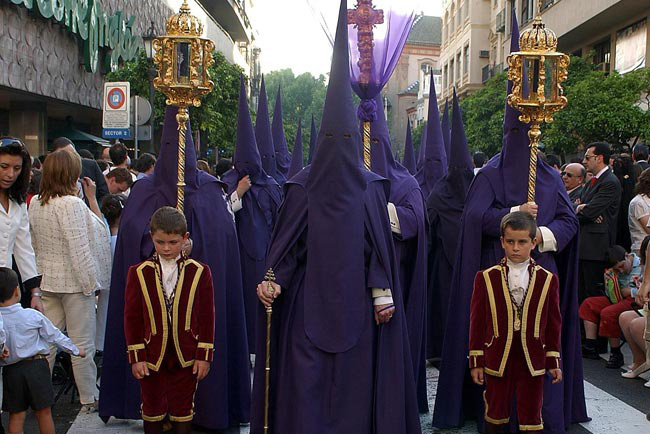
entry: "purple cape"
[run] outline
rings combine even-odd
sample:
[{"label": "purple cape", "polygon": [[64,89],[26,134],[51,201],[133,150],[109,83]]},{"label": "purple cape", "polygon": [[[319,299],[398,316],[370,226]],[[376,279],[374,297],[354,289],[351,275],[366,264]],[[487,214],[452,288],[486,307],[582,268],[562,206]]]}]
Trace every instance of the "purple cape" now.
[{"label": "purple cape", "polygon": [[280,172],[277,168],[276,155],[268,108],[268,103],[264,77],[262,78],[258,106],[255,128],[255,135],[262,162],[262,166],[265,173],[273,178],[281,187],[286,182],[286,178]]},{"label": "purple cape", "polygon": [[473,166],[463,126],[462,114],[454,90],[454,105],[452,134],[450,141],[449,165],[447,174],[436,183],[426,202],[429,225],[428,309],[427,358],[440,359],[451,289],[449,277],[452,273],[461,225],[461,219],[467,192],[474,177]]},{"label": "purple cape", "polygon": [[[275,271],[276,281],[282,288],[282,295],[274,301],[271,342],[270,432],[277,434],[332,433],[417,434],[420,429],[408,338],[387,210],[389,187],[386,180],[363,168],[359,150],[361,140],[354,114],[349,80],[346,0],[341,0],[331,71],[317,148],[312,164],[297,174],[286,186],[286,198],[280,212],[269,250],[268,264]],[[251,425],[251,434],[263,433],[264,395],[264,364],[258,363],[255,370]],[[374,324],[374,309],[370,288],[391,288],[396,309],[391,321],[379,327]],[[264,352],[265,338],[258,334],[257,351]],[[259,321],[265,321],[264,311],[260,305]]]},{"label": "purple cape", "polygon": [[407,128],[405,144],[404,151],[403,165],[409,172],[413,176],[416,172],[416,167],[415,154],[413,146],[411,129],[410,122],[407,122]]},{"label": "purple cape", "polygon": [[229,195],[234,192],[240,179],[249,174],[252,184],[250,189],[241,199],[243,208],[235,213],[241,263],[243,291],[249,349],[253,354],[255,347],[257,304],[259,303],[256,292],[257,285],[264,277],[267,250],[278,209],[282,200],[282,192],[276,181],[265,173],[262,169],[252,124],[243,78],[240,81],[240,96],[239,103],[237,137],[234,158],[234,168],[224,174],[223,180],[228,186]]},{"label": "purple cape", "polygon": [[389,133],[380,97],[377,97],[377,120],[371,123],[371,170],[390,181],[390,189],[389,202],[393,203],[396,209],[401,231],[400,235],[393,233],[393,237],[399,270],[399,280],[403,293],[404,305],[415,378],[417,386],[419,410],[423,413],[428,411],[425,350],[426,296],[426,266],[427,244],[424,204],[422,193],[415,178],[401,165],[393,159]]},{"label": "purple cape", "polygon": [[[193,243],[192,258],[208,264],[212,271],[215,294],[215,345],[217,349],[208,377],[200,382],[195,397],[195,424],[211,429],[221,429],[248,421],[250,408],[250,383],[248,353],[237,239],[234,222],[225,202],[223,185],[213,177],[196,169],[196,157],[191,134],[187,134],[186,154],[185,214]],[[128,268],[150,257],[154,250],[149,233],[149,218],[161,206],[176,206],[176,190],[178,137],[175,108],[167,107],[160,155],[153,175],[143,178],[134,184],[122,215],[114,258],[108,316],[100,397],[99,414],[105,421],[111,416],[122,419],[141,419],[139,383],[133,378],[126,354],[126,347],[123,329],[124,293],[125,281]]]},{"label": "purple cape", "polygon": [[278,85],[277,93],[273,115],[272,130],[273,141],[275,152],[277,168],[278,172],[286,179],[287,179],[291,161],[285,136],[283,126],[282,98],[280,85]]},{"label": "purple cape", "polygon": [[313,115],[312,115],[311,119],[310,134],[309,150],[308,159],[308,164],[311,164],[314,155],[316,144],[317,135],[317,131]]},{"label": "purple cape", "polygon": [[[516,111],[506,105],[503,151],[492,159],[476,176],[468,192],[462,220],[458,251],[455,263],[451,286],[456,292],[450,298],[433,422],[434,427],[445,428],[461,426],[466,417],[476,418],[482,426],[484,410],[480,387],[474,385],[469,378],[467,364],[469,321],[469,309],[476,272],[498,263],[504,255],[500,242],[500,219],[514,207],[526,202],[529,153],[527,133],[528,127],[520,122]],[[558,249],[556,253],[536,253],[532,255],[538,264],[560,277],[560,305],[562,317],[562,354],[563,382],[552,386],[550,376],[546,373],[542,414],[546,432],[564,433],[570,423],[583,422],[588,420],[584,398],[577,292],[578,222],[561,179],[555,171],[539,158],[538,163],[535,201],[539,206],[537,224],[549,228],[556,238]],[[518,51],[518,28],[514,18],[511,51]],[[508,94],[512,84],[508,82]]]},{"label": "purple cape", "polygon": [[288,174],[289,179],[296,175],[303,167],[303,153],[302,130],[302,125],[300,120],[299,123],[293,149],[291,163]]},{"label": "purple cape", "polygon": [[443,135],[439,114],[434,80],[432,71],[430,78],[429,104],[428,107],[428,118],[426,126],[426,140],[423,142],[425,145],[423,153],[421,148],[421,155],[422,161],[419,161],[418,170],[415,176],[422,190],[424,197],[427,198],[436,182],[446,174],[447,168],[447,157],[444,144]]}]

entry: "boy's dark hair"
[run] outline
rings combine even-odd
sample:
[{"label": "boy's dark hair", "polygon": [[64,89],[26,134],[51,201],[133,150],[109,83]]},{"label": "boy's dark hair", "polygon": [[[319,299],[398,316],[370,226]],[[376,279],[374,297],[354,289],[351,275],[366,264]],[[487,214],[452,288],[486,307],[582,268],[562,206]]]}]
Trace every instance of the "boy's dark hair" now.
[{"label": "boy's dark hair", "polygon": [[561,165],[561,161],[559,157],[557,155],[553,154],[547,154],[546,157],[546,161],[549,166],[554,167],[560,167]]},{"label": "boy's dark hair", "polygon": [[646,256],[648,245],[650,242],[650,235],[647,235],[643,240],[640,247],[639,254],[640,260],[642,265],[645,265],[646,261]]},{"label": "boy's dark hair", "polygon": [[78,154],[84,159],[89,159],[94,160],[94,156],[93,156],[92,152],[86,149],[82,149],[78,151]]},{"label": "boy's dark hair", "polygon": [[635,161],[643,160],[647,160],[648,159],[649,151],[648,146],[644,144],[640,143],[636,145],[635,145],[633,149],[633,157]]},{"label": "boy's dark hair", "polygon": [[59,137],[53,140],[51,147],[52,147],[52,152],[53,152],[68,146],[68,145],[72,145],[74,149],[75,146],[73,142],[69,139],[66,137]]},{"label": "boy's dark hair", "polygon": [[233,167],[232,162],[230,159],[222,158],[220,158],[216,165],[215,170],[215,176],[220,177],[226,172],[232,168]]},{"label": "boy's dark hair", "polygon": [[143,173],[149,170],[155,165],[157,160],[155,156],[149,153],[144,153],[134,162],[133,168],[138,172]]},{"label": "boy's dark hair", "polygon": [[15,271],[9,268],[5,267],[0,267],[0,302],[4,302],[12,297],[15,289],[19,284],[18,277]]},{"label": "boy's dark hair", "polygon": [[623,247],[618,245],[615,245],[608,248],[607,252],[608,264],[609,267],[613,267],[619,262],[625,260],[626,251]]},{"label": "boy's dark hair", "polygon": [[118,142],[110,147],[109,154],[110,158],[114,165],[121,165],[127,160],[128,154],[127,147],[123,144]]},{"label": "boy's dark hair", "polygon": [[175,208],[166,206],[155,211],[151,218],[150,225],[150,229],[151,233],[155,233],[157,231],[161,231],[167,234],[184,235],[187,233],[187,223],[184,214]]},{"label": "boy's dark hair", "polygon": [[133,179],[131,174],[128,169],[122,168],[115,168],[106,174],[106,178],[115,178],[115,182],[120,183],[125,183],[125,181],[130,189],[133,183]]},{"label": "boy's dark hair", "polygon": [[603,158],[603,163],[608,166],[610,159],[611,155],[611,148],[609,144],[605,142],[594,142],[587,145],[586,149],[593,148],[594,155],[601,155]]},{"label": "boy's dark hair", "polygon": [[485,165],[486,157],[485,153],[479,151],[473,154],[473,161],[475,168],[481,168]]},{"label": "boy's dark hair", "polygon": [[535,220],[528,212],[516,211],[517,212],[512,212],[506,215],[502,218],[500,228],[501,236],[504,236],[506,228],[509,228],[513,230],[528,230],[531,240],[535,239],[537,232],[537,224]]}]

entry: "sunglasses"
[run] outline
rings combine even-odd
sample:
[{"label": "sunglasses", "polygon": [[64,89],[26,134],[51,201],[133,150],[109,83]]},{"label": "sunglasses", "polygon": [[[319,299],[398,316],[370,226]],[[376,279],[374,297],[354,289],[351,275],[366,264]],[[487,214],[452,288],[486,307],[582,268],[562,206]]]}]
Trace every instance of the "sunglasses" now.
[{"label": "sunglasses", "polygon": [[569,178],[571,178],[575,176],[574,174],[569,173],[565,171],[561,172],[561,174],[562,177],[567,176]]},{"label": "sunglasses", "polygon": [[6,138],[0,138],[0,147],[14,146],[19,148],[24,149],[24,144],[19,140],[18,139],[5,137]]}]

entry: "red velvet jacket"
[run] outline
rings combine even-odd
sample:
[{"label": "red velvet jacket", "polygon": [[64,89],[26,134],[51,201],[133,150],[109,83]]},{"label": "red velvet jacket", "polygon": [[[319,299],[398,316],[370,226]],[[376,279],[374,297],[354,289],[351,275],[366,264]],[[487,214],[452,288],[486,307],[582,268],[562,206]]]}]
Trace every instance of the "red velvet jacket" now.
[{"label": "red velvet jacket", "polygon": [[195,360],[212,361],[214,346],[214,331],[215,321],[214,294],[211,273],[209,267],[191,259],[179,260],[180,270],[173,303],[171,325],[168,317],[163,289],[156,275],[156,267],[161,274],[160,265],[156,260],[150,259],[130,268],[127,275],[124,316],[124,328],[129,360],[130,363],[146,361],[150,370],[158,371],[163,361],[171,333],[175,353],[181,366],[186,367],[191,366]]},{"label": "red velvet jacket", "polygon": [[[504,262],[484,271],[478,272],[475,278],[470,318],[469,357],[470,368],[484,367],[485,373],[499,377],[503,376],[510,352],[514,335],[514,324],[516,307],[512,303],[507,285],[507,277],[508,269]],[[521,325],[521,341],[528,368],[532,376],[543,375],[547,369],[560,368],[561,320],[559,300],[558,277],[531,261],[530,270],[531,277],[522,312]]]}]

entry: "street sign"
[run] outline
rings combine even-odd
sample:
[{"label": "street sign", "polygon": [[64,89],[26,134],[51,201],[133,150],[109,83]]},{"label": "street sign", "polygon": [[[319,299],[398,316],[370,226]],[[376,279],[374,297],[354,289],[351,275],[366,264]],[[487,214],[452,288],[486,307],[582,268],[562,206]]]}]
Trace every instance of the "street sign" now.
[{"label": "street sign", "polygon": [[138,126],[144,125],[148,122],[151,117],[152,113],[151,105],[148,100],[140,96],[132,96],[130,101],[131,107],[130,124],[133,125],[137,123]]},{"label": "street sign", "polygon": [[110,129],[104,128],[102,131],[102,137],[106,139],[131,139],[131,132],[129,128],[121,129]]},{"label": "street sign", "polygon": [[134,127],[130,127],[131,138],[135,138],[137,137],[137,140],[142,141],[148,141],[152,139],[152,129],[151,125],[146,125],[142,126],[138,126],[137,131],[137,136],[136,134],[134,130],[135,128]]},{"label": "street sign", "polygon": [[102,125],[104,129],[128,129],[130,117],[130,82],[105,82],[104,87],[103,116]]}]

